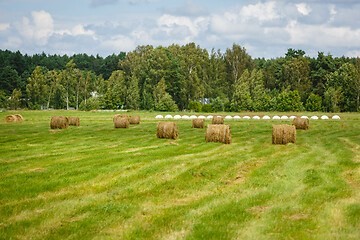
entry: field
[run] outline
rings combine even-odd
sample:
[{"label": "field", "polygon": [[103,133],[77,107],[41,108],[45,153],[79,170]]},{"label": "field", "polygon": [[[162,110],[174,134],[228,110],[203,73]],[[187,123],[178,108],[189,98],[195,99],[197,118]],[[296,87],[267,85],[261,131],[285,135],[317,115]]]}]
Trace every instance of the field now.
[{"label": "field", "polygon": [[[225,120],[231,127],[233,143],[228,145],[217,143],[205,143],[205,129],[191,129],[191,120],[177,120],[179,127],[179,140],[156,139],[157,112],[129,112],[128,114],[141,115],[141,125],[131,125],[129,129],[114,129],[112,119],[114,112],[36,111],[0,112],[0,239],[253,239],[360,239],[360,114],[343,113],[340,120],[310,120],[309,131],[297,130],[297,144],[271,145],[272,124],[291,124],[291,120]],[[80,116],[80,127],[72,126],[64,130],[51,130],[49,126],[51,115]],[[21,123],[4,123],[5,115],[19,113],[26,119]],[[299,115],[312,113],[294,113]]]}]

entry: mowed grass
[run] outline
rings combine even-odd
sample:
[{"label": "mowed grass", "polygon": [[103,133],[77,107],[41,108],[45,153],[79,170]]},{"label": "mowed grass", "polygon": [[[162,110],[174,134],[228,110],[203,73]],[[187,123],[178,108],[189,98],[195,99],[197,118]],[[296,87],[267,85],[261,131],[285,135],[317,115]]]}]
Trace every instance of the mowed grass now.
[{"label": "mowed grass", "polygon": [[[0,239],[315,239],[360,239],[360,114],[340,114],[342,120],[310,120],[310,127],[308,131],[297,130],[297,144],[271,145],[272,124],[291,124],[291,120],[228,120],[224,122],[231,125],[233,143],[229,145],[217,143],[205,143],[205,129],[191,129],[191,120],[177,120],[179,127],[179,140],[156,139],[156,112],[129,112],[128,114],[141,115],[141,125],[131,125],[129,129],[114,129],[112,119],[114,112],[39,111],[0,112]],[[80,126],[62,130],[51,130],[49,126],[51,115],[80,116]],[[4,123],[5,115],[19,113],[26,119],[23,123]]]}]

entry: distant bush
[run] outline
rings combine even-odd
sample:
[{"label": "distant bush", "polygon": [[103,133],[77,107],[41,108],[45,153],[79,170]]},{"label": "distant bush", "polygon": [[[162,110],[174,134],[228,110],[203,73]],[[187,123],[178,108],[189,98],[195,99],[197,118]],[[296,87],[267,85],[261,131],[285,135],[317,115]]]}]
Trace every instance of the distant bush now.
[{"label": "distant bush", "polygon": [[322,98],[319,96],[313,93],[311,93],[306,102],[306,104],[305,106],[307,111],[313,112],[316,111],[321,111],[323,110],[322,105]]},{"label": "distant bush", "polygon": [[191,101],[189,104],[188,108],[190,111],[201,112],[202,108],[201,103],[196,101]]},{"label": "distant bush", "polygon": [[302,107],[302,104],[300,96],[297,90],[294,91],[284,91],[281,93],[279,95],[277,99],[277,110],[280,111],[284,112],[291,111],[300,111]]},{"label": "distant bush", "polygon": [[87,111],[97,109],[99,109],[101,104],[101,100],[97,97],[92,97],[88,99],[87,100],[85,105],[85,101],[82,101],[79,107],[79,109],[83,111]]},{"label": "distant bush", "polygon": [[213,112],[212,106],[209,104],[204,104],[202,107],[202,112],[207,112],[208,113]]}]

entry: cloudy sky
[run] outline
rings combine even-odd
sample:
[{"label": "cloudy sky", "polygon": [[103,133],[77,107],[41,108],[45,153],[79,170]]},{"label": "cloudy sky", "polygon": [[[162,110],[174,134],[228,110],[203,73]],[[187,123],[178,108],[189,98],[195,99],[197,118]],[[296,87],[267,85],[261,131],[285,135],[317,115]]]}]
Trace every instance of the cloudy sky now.
[{"label": "cloudy sky", "polygon": [[274,58],[284,56],[288,48],[303,49],[308,56],[315,57],[319,51],[336,56],[347,56],[351,57],[360,56],[360,0],[220,0],[66,0],[0,0],[0,49],[19,50],[23,53],[31,54],[44,52],[48,54],[65,54],[84,53],[105,56],[122,51],[132,51],[139,45],[167,46],[174,43],[183,45],[189,42],[194,42],[201,47],[210,50],[214,48],[224,50],[231,48],[233,43],[243,46],[252,57]]}]

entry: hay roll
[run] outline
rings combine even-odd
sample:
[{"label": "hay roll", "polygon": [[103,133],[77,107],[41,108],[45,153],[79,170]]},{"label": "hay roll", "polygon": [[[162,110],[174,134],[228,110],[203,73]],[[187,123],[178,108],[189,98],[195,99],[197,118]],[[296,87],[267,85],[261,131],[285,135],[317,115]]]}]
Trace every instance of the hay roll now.
[{"label": "hay roll", "polygon": [[17,114],[13,115],[16,117],[18,123],[19,122],[23,122],[24,120],[22,116],[23,115]]},{"label": "hay roll", "polygon": [[113,122],[114,120],[114,127],[117,128],[129,128],[129,124],[130,125],[128,117],[114,117]]},{"label": "hay roll", "polygon": [[206,142],[219,142],[227,144],[229,144],[232,142],[231,133],[231,127],[228,125],[224,125],[216,124],[214,125],[208,125],[207,128],[205,139]]},{"label": "hay roll", "polygon": [[176,122],[159,122],[157,125],[157,132],[156,134],[157,138],[163,138],[172,139],[176,140],[178,137],[178,126]]},{"label": "hay roll", "polygon": [[293,119],[293,121],[292,125],[294,125],[296,129],[301,129],[308,130],[309,126],[309,119],[305,118],[301,118],[297,117]]},{"label": "hay roll", "polygon": [[224,118],[223,117],[215,116],[212,118],[212,124],[224,124]]},{"label": "hay roll", "polygon": [[130,117],[126,114],[118,114],[116,115],[115,115],[113,119],[118,118],[128,118]]},{"label": "hay roll", "polygon": [[279,144],[296,143],[296,130],[295,126],[291,125],[273,125],[272,136],[272,143],[275,144]]},{"label": "hay roll", "polygon": [[80,122],[79,117],[68,117],[70,127],[71,126],[80,126]]},{"label": "hay roll", "polygon": [[140,116],[130,116],[129,120],[130,124],[140,124]]},{"label": "hay roll", "polygon": [[17,117],[14,115],[9,115],[5,117],[5,122],[17,122]]},{"label": "hay roll", "polygon": [[203,119],[193,119],[192,122],[192,128],[204,128],[205,122],[205,120]]},{"label": "hay roll", "polygon": [[69,121],[67,117],[61,116],[52,116],[50,124],[50,128],[53,129],[67,129],[69,125]]}]

